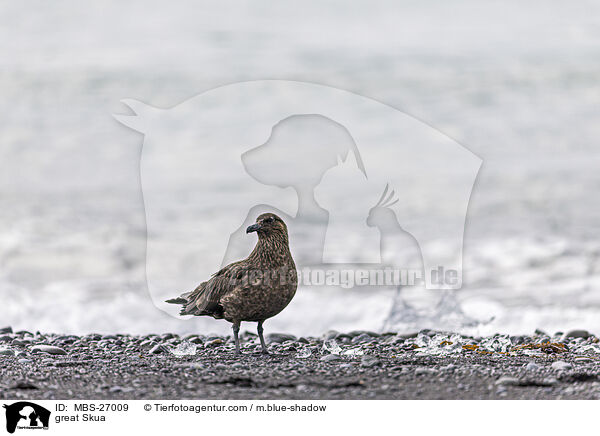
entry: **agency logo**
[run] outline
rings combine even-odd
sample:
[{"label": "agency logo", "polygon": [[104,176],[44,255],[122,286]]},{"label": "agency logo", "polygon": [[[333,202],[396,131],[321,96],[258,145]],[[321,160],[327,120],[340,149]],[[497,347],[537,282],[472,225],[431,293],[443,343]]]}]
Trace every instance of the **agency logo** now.
[{"label": "agency logo", "polygon": [[41,429],[48,430],[51,412],[43,407],[31,402],[21,401],[23,402],[17,402],[10,405],[4,405],[6,417],[6,428],[9,433],[14,433],[16,429],[21,429],[32,430]]},{"label": "agency logo", "polygon": [[451,138],[419,120],[381,102],[340,89],[310,83],[272,80],[237,83],[210,90],[171,108],[160,109],[135,100],[122,100],[134,114],[114,116],[117,120],[144,135],[140,171],[147,229],[146,274],[149,291],[156,305],[172,313],[176,310],[162,302],[177,289],[193,289],[201,277],[208,277],[223,266],[247,256],[256,241],[244,232],[262,212],[272,212],[282,217],[289,227],[291,248],[299,274],[299,286],[324,286],[344,288],[420,286],[426,289],[461,289],[463,238],[469,200],[482,160]]}]

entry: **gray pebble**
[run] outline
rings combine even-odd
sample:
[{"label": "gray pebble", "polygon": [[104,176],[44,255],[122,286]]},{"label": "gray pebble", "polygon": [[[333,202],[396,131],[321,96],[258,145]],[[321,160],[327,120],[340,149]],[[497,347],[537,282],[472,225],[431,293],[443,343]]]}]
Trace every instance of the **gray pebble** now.
[{"label": "gray pebble", "polygon": [[366,355],[361,360],[361,366],[367,368],[373,367],[378,365],[380,364],[380,360],[372,356]]},{"label": "gray pebble", "polygon": [[415,370],[415,375],[419,376],[420,375],[431,375],[437,373],[435,372],[438,372],[431,368],[420,367]]},{"label": "gray pebble", "polygon": [[66,355],[67,353],[65,350],[59,347],[47,345],[37,345],[32,347],[31,352],[33,353],[42,352],[54,355]]},{"label": "gray pebble", "polygon": [[79,362],[75,361],[55,361],[54,364],[55,366],[60,367],[68,367],[75,366],[79,365]]},{"label": "gray pebble", "polygon": [[397,334],[397,338],[403,340],[415,338],[418,336],[418,332],[412,332],[414,333],[401,334]]},{"label": "gray pebble", "polygon": [[330,355],[326,355],[320,358],[321,361],[328,362],[337,361],[341,360],[341,357],[339,355],[333,354],[328,354]]},{"label": "gray pebble", "polygon": [[27,390],[36,390],[40,389],[40,387],[30,382],[23,380],[25,381],[20,381],[10,387],[10,389]]},{"label": "gray pebble", "polygon": [[359,336],[365,334],[374,338],[380,337],[381,335],[377,333],[371,331],[359,330],[355,330],[357,331],[352,331],[347,334],[352,337]]},{"label": "gray pebble", "polygon": [[497,385],[518,385],[519,383],[519,379],[512,377],[507,376],[503,376],[498,379],[495,383]]},{"label": "gray pebble", "polygon": [[129,387],[123,387],[116,385],[114,386],[112,386],[107,390],[111,393],[127,393],[133,391],[133,388]]},{"label": "gray pebble", "polygon": [[24,336],[33,336],[33,333],[30,332],[25,330],[20,330],[16,332],[17,335]]},{"label": "gray pebble", "polygon": [[296,341],[296,336],[288,334],[278,333],[273,333],[268,335],[267,334],[266,342],[270,344],[271,343],[282,343],[286,341]]},{"label": "gray pebble", "polygon": [[150,349],[154,347],[159,344],[155,341],[151,340],[147,340],[142,342],[138,345],[143,349],[148,348]]},{"label": "gray pebble", "polygon": [[365,333],[364,333],[362,334],[361,334],[352,338],[351,342],[356,344],[357,343],[362,343],[371,342],[374,338],[369,335]]},{"label": "gray pebble", "polygon": [[31,341],[26,341],[18,339],[14,339],[12,342],[12,345],[17,346],[24,346],[29,345],[30,342],[31,344]]},{"label": "gray pebble", "polygon": [[15,352],[13,350],[9,349],[0,349],[0,356],[11,356],[9,357],[15,356]]},{"label": "gray pebble", "polygon": [[524,336],[510,336],[511,343],[514,345],[520,345],[529,342],[529,338],[528,338]]},{"label": "gray pebble", "polygon": [[529,362],[525,367],[526,370],[529,371],[537,371],[541,369],[540,365],[539,365],[534,362]]},{"label": "gray pebble", "polygon": [[174,368],[187,369],[204,369],[205,365],[202,364],[197,362],[190,362],[186,363],[183,363],[175,365],[174,364]]},{"label": "gray pebble", "polygon": [[581,338],[586,339],[590,337],[591,335],[588,331],[584,330],[571,330],[563,337],[568,338]]},{"label": "gray pebble", "polygon": [[158,344],[154,346],[149,350],[150,355],[151,354],[160,354],[167,353],[168,351],[168,350],[165,346]]},{"label": "gray pebble", "polygon": [[552,363],[551,368],[556,371],[563,371],[572,369],[572,364],[569,363],[564,361],[556,361]]},{"label": "gray pebble", "polygon": [[576,389],[575,386],[569,386],[565,388],[563,392],[565,394],[570,395],[574,393],[575,393]]}]

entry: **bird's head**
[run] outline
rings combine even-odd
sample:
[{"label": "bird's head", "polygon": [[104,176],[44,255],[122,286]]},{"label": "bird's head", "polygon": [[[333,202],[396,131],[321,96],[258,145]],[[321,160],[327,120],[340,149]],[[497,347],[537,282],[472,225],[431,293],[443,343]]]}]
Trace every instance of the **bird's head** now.
[{"label": "bird's head", "polygon": [[257,217],[256,223],[250,226],[246,229],[246,233],[257,232],[259,239],[275,236],[283,237],[287,239],[287,227],[281,218],[274,214],[270,213],[264,213]]},{"label": "bird's head", "polygon": [[377,227],[381,229],[386,228],[394,227],[394,224],[397,225],[397,218],[395,213],[391,206],[395,205],[400,200],[395,197],[395,191],[393,190],[389,191],[389,184],[387,184],[378,202],[375,206],[371,208],[366,222],[369,227]]}]

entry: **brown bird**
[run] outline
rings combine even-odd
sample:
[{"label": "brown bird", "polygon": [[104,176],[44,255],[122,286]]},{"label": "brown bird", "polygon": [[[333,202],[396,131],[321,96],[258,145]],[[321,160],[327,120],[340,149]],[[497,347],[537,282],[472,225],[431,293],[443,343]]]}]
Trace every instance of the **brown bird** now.
[{"label": "brown bird", "polygon": [[258,217],[255,224],[248,227],[245,233],[258,232],[258,241],[254,249],[246,259],[229,264],[213,275],[209,280],[202,283],[194,290],[166,302],[183,305],[180,315],[212,316],[216,319],[224,319],[232,323],[236,354],[240,354],[239,335],[241,321],[259,322],[257,329],[263,353],[268,353],[263,335],[263,322],[279,313],[287,306],[294,296],[297,288],[297,272],[289,247],[287,226],[276,214],[266,213]]}]

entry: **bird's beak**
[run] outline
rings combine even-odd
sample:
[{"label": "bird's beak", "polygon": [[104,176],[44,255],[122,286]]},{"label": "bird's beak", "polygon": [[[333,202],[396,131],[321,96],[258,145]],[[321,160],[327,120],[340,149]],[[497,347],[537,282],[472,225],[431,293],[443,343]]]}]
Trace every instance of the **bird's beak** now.
[{"label": "bird's beak", "polygon": [[258,231],[261,227],[261,225],[259,224],[253,224],[246,229],[246,233],[249,233]]}]

